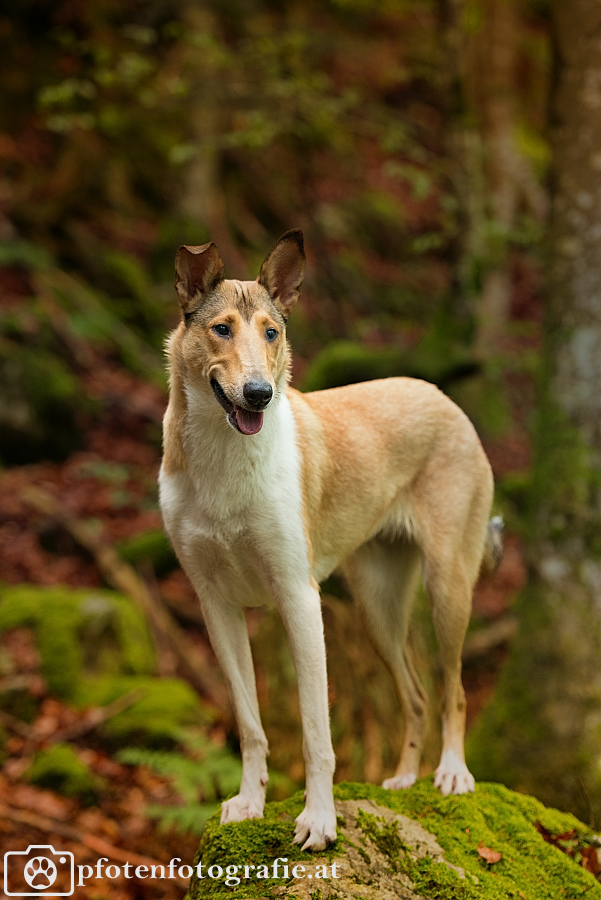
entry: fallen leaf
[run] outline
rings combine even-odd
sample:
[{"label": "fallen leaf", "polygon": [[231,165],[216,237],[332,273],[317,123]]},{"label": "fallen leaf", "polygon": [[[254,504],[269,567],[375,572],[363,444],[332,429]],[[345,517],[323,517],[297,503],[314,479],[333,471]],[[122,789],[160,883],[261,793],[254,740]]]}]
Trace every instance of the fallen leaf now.
[{"label": "fallen leaf", "polygon": [[586,847],[581,850],[582,864],[585,869],[590,872],[593,876],[598,877],[601,871],[601,867],[598,854],[594,847],[590,846],[591,847]]},{"label": "fallen leaf", "polygon": [[477,851],[480,856],[489,864],[493,864],[499,862],[502,858],[503,854],[502,853],[491,848],[485,847],[482,840],[478,845]]}]

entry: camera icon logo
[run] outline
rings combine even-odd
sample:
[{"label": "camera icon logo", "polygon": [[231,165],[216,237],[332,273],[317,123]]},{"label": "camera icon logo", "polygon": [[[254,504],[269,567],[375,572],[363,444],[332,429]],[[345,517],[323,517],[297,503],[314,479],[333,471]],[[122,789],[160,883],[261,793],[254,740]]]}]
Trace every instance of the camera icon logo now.
[{"label": "camera icon logo", "polygon": [[48,897],[69,896],[74,892],[74,860],[73,853],[66,851],[57,851],[50,845],[30,845],[26,851],[10,851],[4,854],[4,891],[6,896],[44,896]]}]

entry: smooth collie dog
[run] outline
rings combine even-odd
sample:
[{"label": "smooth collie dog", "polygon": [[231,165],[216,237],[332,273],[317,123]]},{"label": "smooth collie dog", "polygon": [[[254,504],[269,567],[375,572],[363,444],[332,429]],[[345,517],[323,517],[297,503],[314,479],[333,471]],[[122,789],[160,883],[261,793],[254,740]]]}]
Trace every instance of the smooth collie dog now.
[{"label": "smooth collie dog", "polygon": [[164,455],[160,475],[160,502],[165,526],[180,561],[198,595],[212,645],[225,674],[240,732],[243,772],[239,794],[222,804],[222,824],[264,815],[267,743],[261,724],[244,608],[273,603],[278,607],[288,633],[298,677],[306,775],[306,805],[296,822],[295,841],[306,849],[321,850],[337,836],[332,788],[335,760],[330,737],[325,650],[318,584],[338,568],[365,616],[373,641],[392,672],[404,713],[405,733],[397,773],[383,784],[390,789],[408,788],[417,778],[424,737],[426,697],[410,661],[406,641],[412,601],[421,572],[429,596],[444,669],[443,750],[434,781],[444,794],[472,791],[475,785],[464,759],[465,698],[461,682],[461,652],[470,613],[473,587],[482,564],[500,555],[500,520],[488,522],[493,494],[492,472],[475,430],[463,412],[432,384],[402,376],[305,394],[289,387],[290,350],[286,340],[286,321],[299,296],[305,265],[302,232],[286,232],[264,260],[257,281],[225,280],[223,263],[215,243],[180,247],[176,257],[176,285],[183,319],[167,340],[171,393],[164,421]]}]

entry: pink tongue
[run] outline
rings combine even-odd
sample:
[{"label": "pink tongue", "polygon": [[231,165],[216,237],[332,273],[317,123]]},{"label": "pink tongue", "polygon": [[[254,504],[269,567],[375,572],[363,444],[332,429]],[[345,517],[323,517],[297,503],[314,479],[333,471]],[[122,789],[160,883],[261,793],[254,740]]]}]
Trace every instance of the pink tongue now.
[{"label": "pink tongue", "polygon": [[261,430],[263,423],[263,412],[250,411],[237,406],[235,412],[238,426],[241,432],[247,435],[252,435],[257,433]]}]

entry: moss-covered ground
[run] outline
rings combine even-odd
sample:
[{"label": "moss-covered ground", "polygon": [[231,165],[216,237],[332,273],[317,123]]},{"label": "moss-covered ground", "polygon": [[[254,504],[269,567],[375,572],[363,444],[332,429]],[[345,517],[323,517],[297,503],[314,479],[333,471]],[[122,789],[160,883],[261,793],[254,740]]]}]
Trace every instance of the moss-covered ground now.
[{"label": "moss-covered ground", "polygon": [[[396,792],[365,784],[343,783],[334,788],[336,801],[367,800],[413,819],[434,836],[444,852],[446,862],[464,870],[463,878],[443,862],[436,862],[429,856],[413,859],[393,827],[375,815],[359,814],[359,824],[364,836],[362,852],[369,857],[370,848],[376,848],[388,858],[391,871],[407,875],[418,894],[431,900],[503,900],[575,900],[585,895],[588,900],[601,900],[601,884],[575,860],[543,840],[535,825],[539,822],[554,835],[576,830],[585,836],[590,830],[571,815],[547,808],[533,798],[513,792],[500,785],[488,783],[478,784],[475,794],[443,797],[428,777],[409,790]],[[264,819],[220,826],[218,813],[209,821],[197,855],[204,865],[272,865],[275,857],[287,857],[291,864],[295,859],[310,864],[312,856],[292,844],[295,818],[302,809],[302,794],[298,793],[286,801],[268,804]],[[223,879],[193,877],[187,899],[238,897],[275,897],[282,894],[282,880],[244,881],[238,886],[226,887]],[[324,856],[329,859],[340,858],[342,868],[348,847],[343,834]],[[478,852],[479,843],[501,853],[502,859],[489,865]],[[334,881],[318,889],[309,896],[337,897]],[[287,883],[285,896],[295,896],[294,882]]]},{"label": "moss-covered ground", "polygon": [[[207,719],[207,714],[197,694],[184,680],[177,678],[158,678],[155,674],[156,664],[154,650],[146,622],[131,600],[113,591],[94,589],[73,590],[66,587],[40,587],[35,584],[0,587],[0,632],[24,626],[32,629],[41,660],[41,672],[51,694],[77,707],[104,706],[134,690],[140,693],[139,699],[100,726],[98,733],[112,746],[142,742],[150,746],[168,745],[183,726],[203,724]],[[13,707],[12,711],[27,719],[27,710]],[[25,696],[23,703],[31,705],[32,699]],[[0,708],[4,698],[0,692]]]}]

